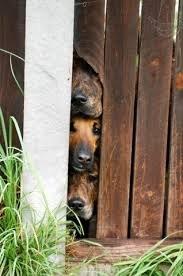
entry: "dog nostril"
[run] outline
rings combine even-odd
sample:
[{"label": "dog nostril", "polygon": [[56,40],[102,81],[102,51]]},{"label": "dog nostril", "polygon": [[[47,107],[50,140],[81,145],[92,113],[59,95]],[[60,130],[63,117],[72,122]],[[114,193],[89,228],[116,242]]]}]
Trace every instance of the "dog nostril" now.
[{"label": "dog nostril", "polygon": [[80,156],[79,155],[78,159],[81,163],[83,160],[84,159]]},{"label": "dog nostril", "polygon": [[83,200],[78,198],[75,199],[74,197],[72,200],[71,198],[68,202],[69,207],[74,210],[82,210],[84,208],[85,204]]},{"label": "dog nostril", "polygon": [[80,105],[81,103],[81,105],[86,103],[87,101],[87,97],[84,95],[80,93],[77,93],[77,94],[73,96],[72,101],[73,104],[77,104]]},{"label": "dog nostril", "polygon": [[78,161],[83,164],[86,163],[90,163],[91,161],[92,160],[90,155],[89,154],[81,153],[80,153],[78,157]]}]

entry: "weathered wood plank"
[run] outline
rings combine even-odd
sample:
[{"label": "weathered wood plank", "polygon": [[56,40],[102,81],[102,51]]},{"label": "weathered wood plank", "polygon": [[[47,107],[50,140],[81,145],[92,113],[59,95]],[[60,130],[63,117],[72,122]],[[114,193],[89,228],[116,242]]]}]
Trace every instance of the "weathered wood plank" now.
[{"label": "weathered wood plank", "polygon": [[[183,19],[183,0],[181,0],[179,7],[179,13],[178,28],[176,44],[175,49],[175,77],[173,87],[173,99],[172,103],[171,124],[170,161],[169,189],[168,198],[168,206],[167,229],[167,235],[177,231],[183,231],[183,31],[182,25]],[[183,232],[176,235],[183,238]]]},{"label": "weathered wood plank", "polygon": [[137,42],[138,30],[138,19],[139,1],[127,0],[118,0],[114,1],[110,0],[107,3],[106,41],[105,50],[105,77],[103,101],[103,127],[102,140],[101,161],[98,209],[97,238],[123,238],[127,237],[128,221],[128,204],[129,198],[130,176],[132,141],[133,115],[135,91]]},{"label": "weathered wood plank", "polygon": [[135,151],[135,157],[133,191],[133,200],[131,224],[131,237],[152,238],[160,238],[162,234],[164,199],[166,159],[167,134],[169,107],[171,73],[172,57],[173,33],[172,35],[174,12],[174,0],[158,1],[160,0],[143,1],[142,18],[141,48],[140,57],[139,80],[137,111],[136,140]]},{"label": "weathered wood plank", "polygon": [[104,73],[103,74],[104,54],[104,27],[105,19],[104,15],[105,9],[105,0],[99,0],[95,1],[91,0],[86,1],[84,0],[75,0],[75,16],[74,39],[74,46],[79,56],[81,57],[92,66],[95,72],[99,73],[101,81],[103,81],[103,77]]},{"label": "weathered wood plank", "polygon": [[[0,1],[0,48],[10,51],[24,58],[25,22],[25,0],[18,0],[20,1],[12,0],[5,1]],[[10,66],[10,60],[9,55],[5,54],[0,51],[0,105],[3,110],[6,120],[8,119],[10,115],[14,115],[18,121],[21,129],[22,129],[23,119],[23,97],[21,93],[17,87],[11,73]],[[24,68],[24,63],[14,57],[12,60],[15,74],[21,85],[23,88]]]},{"label": "weathered wood plank", "polygon": [[[81,241],[75,244],[66,247],[67,257],[68,255],[68,261],[77,262],[84,260],[93,258],[98,257],[97,259],[98,263],[111,263],[126,259],[130,257],[136,257],[141,255],[148,250],[160,241],[156,240],[128,239],[120,240],[114,239],[94,240],[93,238],[92,242],[98,243],[98,246],[90,244],[89,241],[87,243]],[[168,245],[177,243],[181,243],[181,240],[177,239],[170,240],[166,240],[158,246],[161,247]]]}]

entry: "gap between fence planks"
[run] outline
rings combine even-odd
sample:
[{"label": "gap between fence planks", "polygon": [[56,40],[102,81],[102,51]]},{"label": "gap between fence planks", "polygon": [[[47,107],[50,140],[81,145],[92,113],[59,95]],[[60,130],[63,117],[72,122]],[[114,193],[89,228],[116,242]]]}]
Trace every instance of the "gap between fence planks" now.
[{"label": "gap between fence planks", "polygon": [[[87,1],[81,0],[75,0],[75,4],[74,27],[74,47],[78,55],[86,61],[99,75],[100,80],[103,85],[104,79],[104,36],[105,14],[105,0],[101,0],[95,1],[91,0]],[[89,228],[94,230],[91,231],[96,233],[96,221],[91,220],[87,223],[89,223]],[[94,233],[89,233],[90,238]]]},{"label": "gap between fence planks", "polygon": [[109,0],[107,1],[105,55],[105,71],[103,101],[103,125],[101,157],[98,209],[97,238],[126,238],[128,227],[128,212],[130,180],[131,157],[132,145],[133,116],[135,92],[136,66],[137,41],[138,33],[138,25],[139,1],[129,0]]},{"label": "gap between fence planks", "polygon": [[162,234],[164,201],[165,180],[166,160],[167,132],[168,126],[169,104],[172,60],[173,32],[173,25],[175,0],[169,0],[164,1],[154,0],[148,1],[143,1],[142,18],[142,27],[140,57],[139,80],[137,111],[136,139],[135,150],[135,161],[134,170],[133,193],[132,215],[131,222],[131,238],[161,238]]},{"label": "gap between fence planks", "polygon": [[[183,231],[183,25],[183,0],[180,0],[179,11],[179,16],[177,32],[177,37],[175,49],[175,71],[173,89],[173,96],[171,118],[171,128],[170,151],[170,164],[169,181],[168,206],[167,229],[167,235],[177,231]],[[183,232],[177,234],[178,237],[183,237]]]},{"label": "gap between fence planks", "polygon": [[[0,6],[0,48],[10,51],[24,58],[25,36],[25,0],[8,0],[6,1],[1,1]],[[0,51],[0,106],[3,110],[6,122],[12,114],[18,121],[20,127],[22,130],[23,122],[23,97],[21,93],[17,87],[11,73],[10,66],[10,60],[9,55],[5,54]],[[15,58],[12,58],[14,72],[22,87],[23,87],[24,69],[24,62],[20,61]],[[17,140],[15,143],[18,144]]]}]

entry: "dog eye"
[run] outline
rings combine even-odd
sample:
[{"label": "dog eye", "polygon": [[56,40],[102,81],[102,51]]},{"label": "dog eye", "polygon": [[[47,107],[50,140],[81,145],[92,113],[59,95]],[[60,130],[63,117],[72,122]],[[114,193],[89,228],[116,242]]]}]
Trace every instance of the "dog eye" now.
[{"label": "dog eye", "polygon": [[74,126],[74,123],[72,121],[70,125],[70,130],[71,132],[75,132],[76,130]]},{"label": "dog eye", "polygon": [[92,183],[97,183],[98,181],[98,175],[89,175],[89,181],[94,182]]},{"label": "dog eye", "polygon": [[100,135],[101,131],[102,130],[98,127],[94,125],[93,128],[93,133],[96,135]]}]

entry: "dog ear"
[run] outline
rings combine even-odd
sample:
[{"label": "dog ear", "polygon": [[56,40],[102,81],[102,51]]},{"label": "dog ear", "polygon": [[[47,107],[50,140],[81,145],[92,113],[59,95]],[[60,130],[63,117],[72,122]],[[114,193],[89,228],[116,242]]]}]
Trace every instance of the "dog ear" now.
[{"label": "dog ear", "polygon": [[80,58],[75,49],[74,47],[73,52],[73,58]]},{"label": "dog ear", "polygon": [[75,49],[73,51],[73,69],[77,68],[78,67],[80,63],[80,59],[81,59],[77,53]]},{"label": "dog ear", "polygon": [[102,90],[103,90],[103,85],[100,79],[99,74],[98,74],[94,72],[93,75],[93,79],[100,85]]}]

